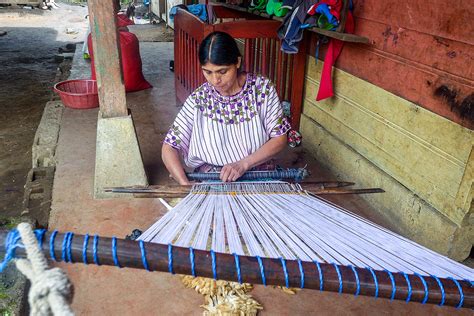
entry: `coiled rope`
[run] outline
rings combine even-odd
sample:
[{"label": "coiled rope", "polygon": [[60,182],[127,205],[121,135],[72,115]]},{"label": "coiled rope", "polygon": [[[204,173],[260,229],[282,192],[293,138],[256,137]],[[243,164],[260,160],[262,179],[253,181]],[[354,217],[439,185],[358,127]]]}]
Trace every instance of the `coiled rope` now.
[{"label": "coiled rope", "polygon": [[38,244],[37,238],[30,225],[26,223],[20,223],[16,230],[12,230],[6,240],[6,254],[4,260],[0,266],[1,273],[10,260],[14,259],[16,247],[25,248],[27,255],[27,259],[15,259],[16,267],[30,280],[31,284],[28,296],[28,301],[30,305],[30,311],[31,315],[39,316],[48,315],[74,315],[69,305],[72,299],[73,286],[65,273],[59,268],[48,269],[47,261]]}]

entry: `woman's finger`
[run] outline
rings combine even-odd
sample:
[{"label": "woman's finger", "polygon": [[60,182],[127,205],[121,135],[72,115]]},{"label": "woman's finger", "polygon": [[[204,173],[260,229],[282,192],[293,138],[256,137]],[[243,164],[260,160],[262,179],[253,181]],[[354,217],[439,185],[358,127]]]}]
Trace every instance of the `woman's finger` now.
[{"label": "woman's finger", "polygon": [[226,182],[228,181],[230,174],[231,170],[227,165],[223,167],[220,173],[220,177],[221,181]]},{"label": "woman's finger", "polygon": [[236,170],[235,170],[232,177],[232,181],[237,181],[238,178],[240,178],[241,174],[242,176],[241,172],[240,172]]}]

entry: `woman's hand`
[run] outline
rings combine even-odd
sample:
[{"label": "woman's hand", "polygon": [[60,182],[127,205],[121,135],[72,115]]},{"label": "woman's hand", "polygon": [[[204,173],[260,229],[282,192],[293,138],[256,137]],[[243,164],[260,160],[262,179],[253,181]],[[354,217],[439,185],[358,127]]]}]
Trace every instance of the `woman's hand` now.
[{"label": "woman's hand", "polygon": [[165,143],[164,142],[162,149],[162,159],[166,167],[170,173],[170,176],[181,185],[193,185],[186,176],[185,172],[180,160],[178,151],[176,149]]},{"label": "woman's hand", "polygon": [[179,185],[186,186],[190,186],[194,184],[196,182],[192,182],[186,179],[186,180],[179,181],[175,179],[179,184]]},{"label": "woman's hand", "polygon": [[243,175],[250,167],[248,163],[244,160],[240,160],[240,161],[225,165],[221,170],[220,173],[220,179],[224,182],[231,182],[235,181]]}]

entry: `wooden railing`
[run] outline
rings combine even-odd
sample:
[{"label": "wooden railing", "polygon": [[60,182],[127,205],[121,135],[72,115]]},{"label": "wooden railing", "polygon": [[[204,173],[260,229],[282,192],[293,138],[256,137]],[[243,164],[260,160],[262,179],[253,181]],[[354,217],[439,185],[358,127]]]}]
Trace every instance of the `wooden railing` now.
[{"label": "wooden railing", "polygon": [[298,54],[290,55],[283,53],[280,48],[280,41],[277,36],[277,32],[280,22],[261,18],[257,16],[216,5],[209,5],[210,16],[221,23],[213,24],[204,23],[195,16],[183,10],[179,10],[175,17],[175,44],[174,48],[176,97],[179,103],[184,103],[185,99],[200,85],[205,82],[198,60],[198,50],[199,44],[210,32],[219,31],[227,32],[242,44],[244,71],[258,73],[266,76],[274,82],[278,93],[281,100],[285,100],[291,102],[291,119],[293,128],[298,129],[301,111],[306,57],[306,50],[305,41],[302,41]]}]

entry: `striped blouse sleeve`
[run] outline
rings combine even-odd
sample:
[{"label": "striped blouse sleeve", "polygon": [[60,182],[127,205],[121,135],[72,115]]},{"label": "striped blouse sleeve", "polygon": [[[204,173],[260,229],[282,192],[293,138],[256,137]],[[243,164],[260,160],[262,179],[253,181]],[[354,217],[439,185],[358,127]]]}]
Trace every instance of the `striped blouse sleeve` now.
[{"label": "striped blouse sleeve", "polygon": [[180,151],[183,155],[187,155],[189,151],[189,147],[193,128],[194,108],[194,101],[191,96],[188,97],[183,106],[169,130],[164,141],[167,144]]},{"label": "striped blouse sleeve", "polygon": [[283,109],[275,88],[272,83],[268,82],[266,92],[268,92],[266,115],[265,116],[265,126],[266,132],[271,138],[280,136],[287,133],[291,128],[288,120],[283,113]]}]

